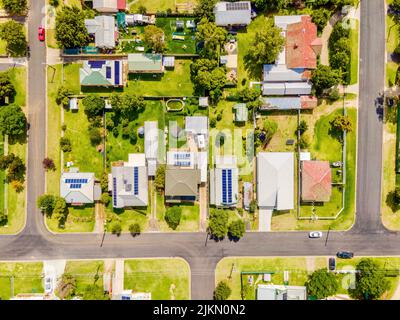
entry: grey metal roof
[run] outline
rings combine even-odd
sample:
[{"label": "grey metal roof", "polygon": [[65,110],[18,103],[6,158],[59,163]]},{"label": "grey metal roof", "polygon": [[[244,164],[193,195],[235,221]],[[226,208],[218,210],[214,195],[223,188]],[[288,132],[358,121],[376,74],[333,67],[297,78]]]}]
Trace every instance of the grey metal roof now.
[{"label": "grey metal roof", "polygon": [[262,88],[263,86],[263,95],[283,95],[281,96],[288,95],[311,95],[312,85],[307,82],[264,82]]},{"label": "grey metal roof", "polygon": [[264,82],[296,82],[303,81],[303,74],[305,70],[301,68],[295,69],[289,69],[284,65],[268,64],[263,66],[263,78]]},{"label": "grey metal roof", "polygon": [[257,156],[257,174],[258,206],[265,208],[274,208],[277,210],[290,210],[294,208],[294,152],[260,152]]},{"label": "grey metal roof", "polygon": [[118,1],[116,0],[93,0],[93,9],[97,10],[101,12],[117,12],[118,10]]},{"label": "grey metal roof", "polygon": [[[86,204],[94,202],[94,186],[95,178],[94,173],[74,172],[65,172],[61,174],[60,183],[60,196],[64,198],[67,203],[82,203]],[[72,182],[66,182],[71,180],[66,179],[75,179],[88,180],[85,182]]]},{"label": "grey metal roof", "polygon": [[87,29],[89,34],[94,34],[95,38],[95,46],[100,48],[111,49],[115,47],[116,37],[116,31],[115,20],[114,16],[97,16],[93,19],[85,19],[85,25]]},{"label": "grey metal roof", "polygon": [[235,3],[229,2],[218,2],[214,8],[215,20],[217,26],[242,25],[247,25],[251,23],[251,3],[248,1],[240,1]]},{"label": "grey metal roof", "polygon": [[145,154],[148,164],[148,176],[154,176],[156,172],[156,168],[158,156],[158,150],[159,140],[158,131],[159,133],[158,126],[158,121],[145,121],[144,126],[145,134],[144,132],[145,140],[144,142]]},{"label": "grey metal roof", "polygon": [[194,134],[199,134],[208,135],[208,117],[202,116],[187,116],[185,119],[185,130]]},{"label": "grey metal roof", "polygon": [[294,286],[274,285],[270,284],[266,285],[259,284],[257,288],[257,300],[307,300],[307,288],[304,286]]},{"label": "grey metal roof", "polygon": [[273,109],[286,110],[297,109],[301,109],[301,98],[299,97],[263,97],[262,100],[263,102],[262,109]]}]

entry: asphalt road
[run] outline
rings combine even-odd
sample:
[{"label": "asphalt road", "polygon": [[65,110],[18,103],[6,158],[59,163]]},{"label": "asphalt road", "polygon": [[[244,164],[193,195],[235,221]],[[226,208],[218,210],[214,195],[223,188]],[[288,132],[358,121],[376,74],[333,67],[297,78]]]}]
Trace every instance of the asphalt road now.
[{"label": "asphalt road", "polygon": [[384,80],[384,69],[385,21],[383,0],[361,1],[361,24],[359,133],[356,224],[349,232],[326,232],[325,238],[309,240],[307,232],[249,232],[237,243],[226,240],[220,242],[206,241],[206,233],[146,233],[134,238],[127,234],[121,236],[84,234],[53,235],[46,230],[41,213],[35,208],[36,197],[44,192],[44,172],[40,164],[45,154],[45,72],[44,68],[45,54],[44,46],[37,41],[36,32],[42,16],[40,7],[44,0],[33,3],[29,19],[31,51],[31,58],[29,66],[29,121],[31,125],[29,132],[28,196],[27,207],[28,216],[26,226],[22,233],[14,236],[0,236],[0,260],[78,259],[153,257],[181,257],[189,262],[191,269],[191,299],[211,299],[214,287],[214,274],[215,266],[221,258],[228,256],[276,256],[333,255],[339,250],[353,251],[357,255],[398,255],[400,246],[400,238],[398,233],[385,230],[380,221],[382,150],[382,124],[378,119],[374,103],[378,93],[383,90]]}]

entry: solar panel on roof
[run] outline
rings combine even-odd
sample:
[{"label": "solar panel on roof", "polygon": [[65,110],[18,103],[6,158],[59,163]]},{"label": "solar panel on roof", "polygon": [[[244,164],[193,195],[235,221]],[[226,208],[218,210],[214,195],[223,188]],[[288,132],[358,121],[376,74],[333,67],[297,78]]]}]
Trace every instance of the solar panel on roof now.
[{"label": "solar panel on roof", "polygon": [[120,76],[119,78],[120,70],[120,63],[119,61],[115,61],[114,77],[115,85],[119,85],[120,83]]},{"label": "solar panel on roof", "polygon": [[134,167],[134,195],[138,195],[139,191],[138,182],[138,167]]},{"label": "solar panel on roof", "polygon": [[104,61],[88,61],[88,63],[92,69],[101,69],[106,62]]},{"label": "solar panel on roof", "polygon": [[106,69],[106,77],[107,79],[111,79],[112,73],[111,67],[107,66]]},{"label": "solar panel on roof", "polygon": [[117,187],[116,178],[113,178],[113,206],[116,207],[117,205]]},{"label": "solar panel on roof", "polygon": [[226,171],[224,168],[222,171],[222,203],[227,203],[227,194],[226,177]]},{"label": "solar panel on roof", "polygon": [[70,187],[72,189],[80,189],[82,185],[80,184],[71,184]]},{"label": "solar panel on roof", "polygon": [[237,2],[235,3],[227,3],[226,6],[226,10],[229,11],[245,10],[249,10],[249,4],[245,2]]}]

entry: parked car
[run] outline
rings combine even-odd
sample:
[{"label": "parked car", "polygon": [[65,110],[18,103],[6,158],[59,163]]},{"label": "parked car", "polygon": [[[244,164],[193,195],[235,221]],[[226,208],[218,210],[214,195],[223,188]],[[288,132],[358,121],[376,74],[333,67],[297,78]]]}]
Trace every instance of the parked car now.
[{"label": "parked car", "polygon": [[322,236],[322,232],[318,231],[313,231],[309,233],[309,238],[321,238]]},{"label": "parked car", "polygon": [[339,251],[341,252],[337,252],[337,257],[339,258],[346,259],[350,259],[354,257],[354,254],[352,252],[344,251]]},{"label": "parked car", "polygon": [[45,39],[45,28],[41,26],[38,29],[38,37],[39,41],[44,41]]},{"label": "parked car", "polygon": [[342,162],[341,161],[337,161],[332,163],[332,167],[337,168],[341,167],[342,166]]},{"label": "parked car", "polygon": [[334,271],[336,268],[336,259],[334,257],[330,257],[332,258],[329,258],[329,270]]}]

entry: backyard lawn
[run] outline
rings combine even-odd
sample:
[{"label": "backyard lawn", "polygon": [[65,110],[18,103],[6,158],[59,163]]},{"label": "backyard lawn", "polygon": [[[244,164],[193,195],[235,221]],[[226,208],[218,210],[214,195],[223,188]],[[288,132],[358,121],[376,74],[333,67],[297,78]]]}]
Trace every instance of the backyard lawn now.
[{"label": "backyard lawn", "polygon": [[[243,258],[229,257],[221,260],[217,265],[215,273],[215,277],[216,285],[219,281],[226,280],[233,291],[229,299],[241,299],[241,272],[260,272],[260,275],[253,274],[254,281],[247,299],[254,300],[256,292],[257,284],[265,283],[262,280],[264,273],[273,273],[270,280],[275,284],[283,284],[283,275],[284,271],[289,271],[289,285],[298,285],[303,286],[307,280],[308,273],[320,268],[326,267],[326,258],[313,257],[307,258],[303,257],[285,258],[275,258],[253,257]],[[312,269],[307,270],[307,259],[312,259]],[[243,285],[247,284],[248,275],[242,275]]]},{"label": "backyard lawn", "polygon": [[[157,18],[156,22],[156,26],[161,28],[164,32],[165,39],[166,45],[166,53],[183,54],[196,53],[195,32],[191,29],[186,28],[186,22],[190,20],[193,21],[193,18]],[[176,21],[178,20],[184,22],[184,30],[176,30]],[[175,31],[179,35],[184,35],[185,40],[173,40],[172,36]]]},{"label": "backyard lawn", "polygon": [[195,7],[197,0],[128,0],[128,4],[130,5],[130,13],[137,13],[137,11],[140,6],[144,6],[147,10],[147,12],[151,13],[155,13],[159,11],[163,12],[169,9],[173,11],[178,7],[178,8],[182,7],[181,11],[187,11],[192,12],[191,8]]},{"label": "backyard lawn", "polygon": [[175,66],[174,70],[166,71],[161,75],[138,75],[130,74],[128,84],[124,89],[125,92],[134,93],[147,96],[193,96],[193,85],[190,78],[190,68],[191,60],[175,59]]},{"label": "backyard lawn", "polygon": [[12,296],[11,287],[11,276],[15,277],[14,278],[14,295],[21,293],[43,293],[44,289],[43,288],[42,272],[43,266],[42,262],[26,262],[22,263],[6,262],[0,262],[0,300],[8,300]]},{"label": "backyard lawn", "polygon": [[169,259],[139,259],[125,260],[124,289],[128,290],[131,289],[136,292],[151,292],[152,296],[152,300],[186,300],[190,299],[190,269],[188,263],[182,259],[179,258]]}]

